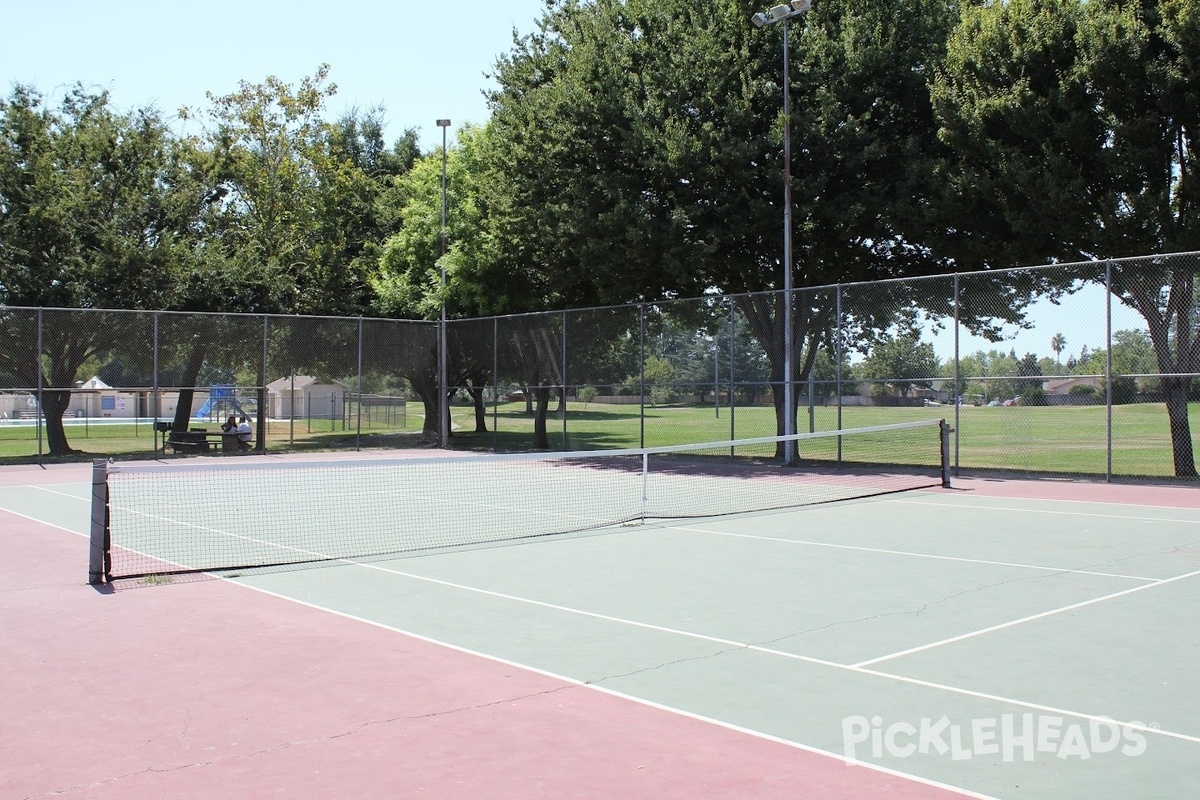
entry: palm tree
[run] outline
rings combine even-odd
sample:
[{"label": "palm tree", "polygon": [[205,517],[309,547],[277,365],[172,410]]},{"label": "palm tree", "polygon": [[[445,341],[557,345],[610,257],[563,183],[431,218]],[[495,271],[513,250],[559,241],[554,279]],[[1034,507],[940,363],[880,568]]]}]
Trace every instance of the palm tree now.
[{"label": "palm tree", "polygon": [[1060,354],[1065,348],[1067,341],[1062,333],[1057,333],[1052,337],[1051,346],[1056,355],[1056,363],[1060,363]]}]

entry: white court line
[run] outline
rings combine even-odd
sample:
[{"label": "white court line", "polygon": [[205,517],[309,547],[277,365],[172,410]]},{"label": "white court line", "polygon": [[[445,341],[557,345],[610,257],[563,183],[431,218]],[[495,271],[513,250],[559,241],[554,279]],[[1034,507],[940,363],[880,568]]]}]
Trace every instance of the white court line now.
[{"label": "white court line", "polygon": [[[751,651],[844,671],[872,676],[974,698],[1004,703],[1034,710],[1099,722],[1199,744],[1200,737],[1166,730],[1135,722],[1123,722],[1101,715],[1095,715],[937,683],[871,669],[857,664],[848,665],[747,643],[589,611],[406,572],[375,564],[356,562],[353,566],[373,570],[469,592],[601,620],[712,643],[736,649]],[[1122,593],[1139,591],[1149,586],[1140,586]],[[1188,576],[1178,576],[1167,581],[1179,580]]]},{"label": "white court line", "polygon": [[835,759],[846,765],[860,767],[978,800],[1001,800],[995,797],[890,768],[766,733],[643,698],[596,684],[458,645],[381,622],[324,606],[246,583],[236,582],[238,586],[305,607],[357,622],[488,661],[546,677],[573,686],[633,702],[639,705],[713,725],[721,728],[809,753]]},{"label": "white court line", "polygon": [[679,526],[664,526],[660,529],[704,533],[714,535],[808,546],[893,555],[968,563],[1071,574],[1087,575],[1150,582],[1161,580],[1156,578],[1029,564],[937,555],[924,553],[830,543],[718,531],[699,528]]},{"label": "white court line", "polygon": [[1053,609],[979,630],[872,659],[855,663],[854,667],[863,667],[972,638],[1098,603],[1176,582],[1200,575],[1200,569],[1192,572],[1106,595],[1059,608]]},{"label": "white court line", "polygon": [[0,506],[0,511],[40,524],[86,538],[88,535],[41,519],[24,514],[2,506]]},{"label": "white court line", "polygon": [[[903,504],[931,506],[956,510],[975,510],[1006,511],[1016,513],[1029,513],[1099,518],[1113,520],[1180,523],[1195,524],[1200,523],[1200,517],[1184,518],[1135,516],[1062,510],[982,505],[962,505],[914,500],[889,499],[884,502]],[[1196,515],[1196,509],[1179,509],[1183,512],[1191,511]],[[1082,501],[1050,501],[1054,502],[1084,502]]]}]

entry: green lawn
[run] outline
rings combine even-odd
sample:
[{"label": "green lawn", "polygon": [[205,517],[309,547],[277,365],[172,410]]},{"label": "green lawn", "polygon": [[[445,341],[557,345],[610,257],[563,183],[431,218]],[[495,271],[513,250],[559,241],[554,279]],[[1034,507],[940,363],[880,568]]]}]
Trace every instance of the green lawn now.
[{"label": "green lawn", "polygon": [[[1107,412],[1103,406],[1019,407],[965,407],[960,409],[957,437],[952,437],[951,462],[965,469],[986,469],[1102,475],[1106,474]],[[731,432],[730,410],[722,406],[719,416],[712,407],[670,406],[646,409],[644,441],[646,447],[774,435],[773,408],[763,406],[736,408]],[[1140,404],[1113,407],[1113,470],[1116,475],[1143,476],[1172,476],[1174,471],[1168,422],[1164,404]],[[638,407],[571,404],[568,409],[565,440],[570,449],[627,448],[640,446],[642,430]],[[454,448],[517,450],[529,449],[534,424],[520,403],[498,407],[493,431],[493,415],[489,409],[487,433],[476,433],[470,408],[454,407]],[[955,410],[951,405],[925,408],[843,407],[840,427],[852,428],[945,417],[953,426]],[[808,408],[800,409],[798,431],[837,429],[837,408],[816,407],[810,419]],[[552,413],[547,425],[552,450],[563,448],[564,426],[561,413]],[[1192,439],[1200,456],[1200,402],[1190,405]]]},{"label": "green lawn", "polygon": [[[952,439],[951,462],[964,468],[1100,475],[1106,474],[1106,409],[1102,406],[1033,407],[968,407],[961,408],[957,436]],[[774,435],[773,409],[768,406],[729,408],[686,406],[647,407],[643,422],[638,405],[569,404],[565,427],[561,412],[552,411],[547,424],[552,449],[607,449],[692,443]],[[1162,404],[1121,405],[1113,408],[1113,470],[1115,475],[1168,477],[1174,474],[1167,414]],[[424,422],[413,406],[401,424],[364,426],[362,440],[355,440],[355,426],[327,420],[272,421],[268,429],[268,450],[275,451],[344,449],[355,447],[412,445]],[[488,409],[486,433],[475,433],[473,409],[465,406],[453,406],[452,446],[459,449],[518,451],[531,449],[533,420],[520,402]],[[70,425],[67,433],[72,446],[82,451],[78,459],[100,456],[143,456],[152,453],[155,439],[149,423]],[[840,427],[849,428],[944,417],[954,424],[954,407],[844,407]],[[37,453],[36,429],[31,426],[0,426],[0,463],[32,460]],[[837,429],[837,408],[817,407],[812,412],[802,407],[798,420],[799,431]],[[833,457],[836,440],[801,447],[802,456]],[[1191,404],[1193,442],[1200,440],[1200,405]],[[853,458],[853,446],[843,454]]]}]

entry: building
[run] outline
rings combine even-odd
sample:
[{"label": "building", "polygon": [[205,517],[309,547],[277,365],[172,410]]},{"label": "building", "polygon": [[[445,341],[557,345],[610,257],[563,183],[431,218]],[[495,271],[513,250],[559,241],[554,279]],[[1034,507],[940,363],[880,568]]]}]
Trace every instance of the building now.
[{"label": "building", "polygon": [[335,381],[323,382],[313,376],[295,375],[281,378],[266,385],[268,416],[275,419],[311,418],[326,419],[341,419],[347,389],[345,385]]}]

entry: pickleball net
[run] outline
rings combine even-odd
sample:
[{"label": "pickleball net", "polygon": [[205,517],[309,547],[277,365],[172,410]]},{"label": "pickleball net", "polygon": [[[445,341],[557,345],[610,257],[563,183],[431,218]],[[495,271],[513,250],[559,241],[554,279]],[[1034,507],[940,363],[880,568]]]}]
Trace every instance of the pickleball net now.
[{"label": "pickleball net", "polygon": [[[231,573],[332,562],[375,559],[615,527],[652,519],[694,518],[773,510],[948,485],[948,428],[942,419],[918,422],[775,437],[642,449],[474,456],[455,456],[291,462],[213,457],[166,464],[94,463],[89,581],[95,583],[195,573]],[[795,442],[795,463],[786,466],[775,455],[787,439]]]}]

